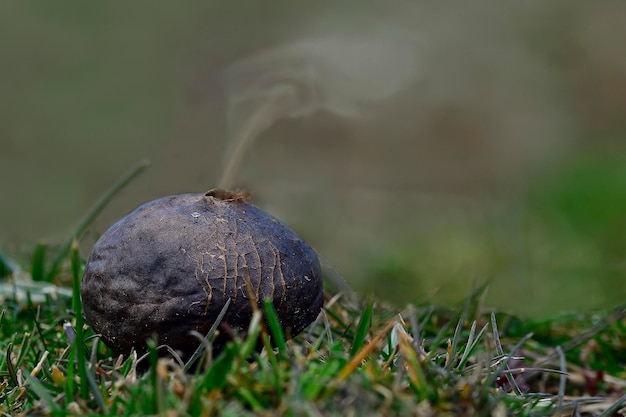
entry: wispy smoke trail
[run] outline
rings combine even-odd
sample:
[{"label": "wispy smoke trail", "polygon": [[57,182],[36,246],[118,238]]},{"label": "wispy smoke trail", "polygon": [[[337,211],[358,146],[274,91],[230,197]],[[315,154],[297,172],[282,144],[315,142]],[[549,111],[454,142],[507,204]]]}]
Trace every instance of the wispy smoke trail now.
[{"label": "wispy smoke trail", "polygon": [[416,41],[404,36],[387,34],[383,36],[361,35],[326,37],[303,40],[262,52],[229,67],[226,72],[230,142],[226,168],[219,186],[223,188],[230,187],[245,151],[260,134],[282,118],[310,116],[321,109],[340,117],[357,118],[362,114],[362,106],[391,97],[413,83],[419,72]]}]

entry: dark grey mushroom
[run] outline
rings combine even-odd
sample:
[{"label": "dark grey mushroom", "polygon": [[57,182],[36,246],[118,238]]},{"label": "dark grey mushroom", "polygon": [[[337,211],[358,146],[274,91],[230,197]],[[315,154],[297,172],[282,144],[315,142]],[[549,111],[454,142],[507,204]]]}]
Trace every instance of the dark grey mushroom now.
[{"label": "dark grey mushroom", "polygon": [[85,316],[92,327],[114,352],[127,355],[133,348],[140,352],[146,351],[146,339],[154,337],[159,344],[167,344],[188,358],[199,345],[198,339],[189,333],[193,330],[205,335],[229,298],[231,302],[222,323],[223,330],[214,347],[217,351],[228,339],[230,329],[244,334],[252,316],[253,304],[260,305],[265,298],[272,300],[286,335],[292,338],[315,320],[323,305],[323,289],[320,265],[314,251],[287,225],[237,195],[219,190],[212,190],[204,194],[184,194],[167,197],[144,204],[111,227],[96,243],[86,265],[81,288]]}]

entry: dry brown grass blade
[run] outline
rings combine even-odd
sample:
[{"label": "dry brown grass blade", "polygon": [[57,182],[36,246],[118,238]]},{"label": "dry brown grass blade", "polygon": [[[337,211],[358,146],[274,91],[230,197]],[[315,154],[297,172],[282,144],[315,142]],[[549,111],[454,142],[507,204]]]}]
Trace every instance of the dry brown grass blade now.
[{"label": "dry brown grass blade", "polygon": [[393,328],[394,322],[389,322],[384,328],[375,335],[373,339],[364,346],[344,367],[339,373],[335,380],[335,383],[340,383],[349,377],[361,364],[363,360],[377,348],[384,338],[391,330]]}]

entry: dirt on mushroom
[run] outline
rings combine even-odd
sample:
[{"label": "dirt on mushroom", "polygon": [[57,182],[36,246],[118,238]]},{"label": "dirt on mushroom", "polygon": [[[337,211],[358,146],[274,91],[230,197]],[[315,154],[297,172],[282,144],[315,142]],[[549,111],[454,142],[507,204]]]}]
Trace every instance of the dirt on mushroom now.
[{"label": "dirt on mushroom", "polygon": [[323,305],[323,289],[321,268],[315,251],[284,223],[247,201],[243,195],[215,189],[203,194],[183,194],[166,197],[144,204],[112,226],[96,243],[86,265],[81,290],[86,318],[105,343],[118,354],[127,354],[133,349],[142,352],[146,350],[146,341],[151,338],[178,351],[183,358],[188,358],[199,345],[198,339],[189,332],[196,331],[205,335],[229,299],[231,303],[221,325],[223,330],[214,342],[214,352],[218,351],[235,331],[244,335],[256,305],[269,298],[274,304],[281,324],[287,337],[293,337],[315,320]]}]

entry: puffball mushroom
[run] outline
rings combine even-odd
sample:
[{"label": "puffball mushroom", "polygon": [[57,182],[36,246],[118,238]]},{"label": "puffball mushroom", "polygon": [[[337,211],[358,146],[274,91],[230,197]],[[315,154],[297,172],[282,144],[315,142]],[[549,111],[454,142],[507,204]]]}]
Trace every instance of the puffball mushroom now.
[{"label": "puffball mushroom", "polygon": [[[266,297],[273,301],[278,317],[287,337],[295,336],[317,318],[323,303],[323,290],[321,269],[315,251],[284,223],[233,193],[215,189],[203,194],[185,194],[166,197],[144,204],[118,222],[102,235],[93,248],[86,265],[81,287],[83,307],[87,321],[113,351],[119,354],[128,354],[133,348],[144,353],[147,339],[155,338],[158,344],[167,344],[187,359],[201,342],[190,331],[206,334],[229,299],[231,303],[222,321],[222,330],[232,329],[244,335],[252,317],[254,303],[259,306]],[[214,350],[219,350],[232,332],[223,331],[214,343]]]}]

